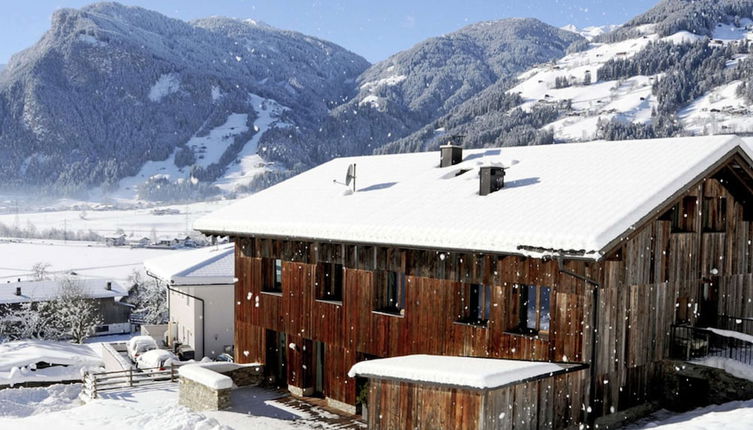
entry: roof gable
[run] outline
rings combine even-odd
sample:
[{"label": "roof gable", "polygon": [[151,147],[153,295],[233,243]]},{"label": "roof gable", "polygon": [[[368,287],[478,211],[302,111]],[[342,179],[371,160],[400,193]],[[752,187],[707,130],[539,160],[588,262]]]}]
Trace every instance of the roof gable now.
[{"label": "roof gable", "polygon": [[[542,250],[573,250],[595,259],[599,259],[604,248],[725,156],[738,148],[748,152],[748,146],[735,136],[701,137],[614,142],[600,142],[473,150],[465,150],[463,163],[439,169],[439,152],[344,158],[331,161],[198,220],[193,227],[208,233],[269,236],[455,250],[533,255],[541,255]],[[498,164],[507,168],[504,189],[486,196],[478,195],[478,167]],[[350,163],[357,163],[357,192],[351,193],[333,180],[342,181]]]}]

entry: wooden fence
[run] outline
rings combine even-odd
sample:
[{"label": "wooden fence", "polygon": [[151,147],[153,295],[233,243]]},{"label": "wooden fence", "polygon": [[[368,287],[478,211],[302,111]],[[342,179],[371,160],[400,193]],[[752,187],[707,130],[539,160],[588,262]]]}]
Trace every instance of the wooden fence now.
[{"label": "wooden fence", "polygon": [[99,392],[124,388],[128,387],[148,385],[166,381],[175,382],[178,380],[178,366],[172,365],[168,367],[135,369],[131,368],[126,370],[106,372],[87,372],[84,376],[82,394],[90,399],[96,399]]}]

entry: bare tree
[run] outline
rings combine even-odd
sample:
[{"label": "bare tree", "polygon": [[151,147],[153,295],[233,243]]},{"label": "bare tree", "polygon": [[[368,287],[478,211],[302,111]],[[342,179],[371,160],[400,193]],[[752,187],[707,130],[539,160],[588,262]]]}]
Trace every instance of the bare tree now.
[{"label": "bare tree", "polygon": [[81,343],[87,338],[92,335],[96,327],[102,324],[102,320],[96,302],[92,299],[88,298],[81,284],[71,277],[65,277],[60,282],[60,294],[56,300],[54,306],[57,317],[64,336],[72,339],[77,343]]},{"label": "bare tree", "polygon": [[47,262],[36,262],[32,267],[32,269],[34,280],[39,281],[47,279],[49,274],[48,268],[52,265]]}]

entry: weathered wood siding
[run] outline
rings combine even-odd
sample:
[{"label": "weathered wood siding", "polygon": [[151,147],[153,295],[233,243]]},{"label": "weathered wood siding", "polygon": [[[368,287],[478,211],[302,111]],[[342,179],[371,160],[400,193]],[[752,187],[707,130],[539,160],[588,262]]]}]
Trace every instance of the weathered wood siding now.
[{"label": "weathered wood siding", "polygon": [[[556,261],[511,256],[409,249],[390,247],[248,237],[237,237],[236,269],[239,282],[236,291],[236,354],[239,361],[264,361],[265,329],[288,333],[295,342],[320,341],[325,343],[326,380],[324,394],[345,403],[355,404],[355,381],[344,374],[361,355],[381,357],[420,353],[590,363],[594,376],[583,395],[585,405],[593,392],[595,416],[606,415],[652,399],[660,379],[658,362],[667,356],[670,326],[679,319],[691,324],[710,315],[703,294],[712,285],[715,313],[753,318],[753,174],[742,159],[733,160],[688,189],[621,240],[598,262],[564,260],[564,269],[582,277],[562,273]],[[516,322],[516,284],[551,287],[551,330],[541,336],[522,336],[505,332]],[[406,306],[404,316],[373,313],[374,288],[385,270],[407,274]],[[491,285],[493,303],[487,328],[455,323],[463,305],[460,299],[463,286],[475,283]],[[342,304],[315,301],[318,262],[338,263],[345,266]],[[283,259],[283,294],[261,293],[263,258]],[[310,384],[310,374],[290,368],[287,376],[297,384]],[[305,365],[309,358],[288,357],[291,367]],[[581,277],[597,281],[598,289]],[[679,209],[673,213],[668,210],[676,203]]]},{"label": "weathered wood siding", "polygon": [[[673,231],[671,218],[660,216],[639,228],[601,262],[597,342],[595,358],[594,405],[597,415],[604,415],[633,406],[654,398],[661,377],[658,362],[668,356],[670,326],[680,320],[693,324],[706,315],[701,314],[704,283],[718,288],[717,312],[724,315],[753,317],[753,279],[750,273],[752,269],[751,223],[745,219],[744,200],[751,200],[752,196],[732,193],[725,185],[722,177],[710,177],[688,189],[678,202],[687,197],[686,203],[696,200],[695,212],[685,227],[690,231]],[[704,214],[703,198],[719,199],[725,206],[726,217],[721,217],[716,206],[710,205],[711,214]],[[710,215],[717,222],[710,231],[703,228],[703,218]]]},{"label": "weathered wood siding", "polygon": [[[311,387],[313,380],[309,342],[318,341],[325,343],[325,395],[348,404],[355,404],[356,394],[355,380],[347,377],[347,372],[361,354],[382,357],[421,353],[427,354],[488,357],[549,361],[584,362],[590,355],[590,333],[586,328],[590,317],[591,287],[582,281],[560,273],[557,262],[508,256],[494,256],[309,242],[296,242],[257,238],[238,238],[237,243],[236,270],[239,281],[236,286],[236,357],[239,362],[265,362],[265,329],[288,333],[288,342],[299,346],[286,351],[288,383],[301,388]],[[509,333],[514,323],[510,310],[518,307],[513,287],[518,284],[551,287],[551,327],[548,335],[528,336]],[[375,285],[386,270],[407,273],[406,301],[404,315],[390,315],[374,312]],[[458,323],[462,309],[461,290],[465,282],[491,285],[492,301],[489,323],[484,327]],[[319,301],[315,296],[319,262],[330,262],[345,265],[342,303]],[[283,262],[282,293],[263,293],[262,258],[281,258]],[[585,274],[590,268],[583,262],[567,263],[569,270]]]},{"label": "weathered wood siding", "polygon": [[489,390],[477,390],[439,386],[435,385],[372,379],[369,388],[369,429],[407,430],[420,429],[516,430],[523,429],[563,429],[576,426],[585,420],[582,399],[587,389],[587,369]]}]

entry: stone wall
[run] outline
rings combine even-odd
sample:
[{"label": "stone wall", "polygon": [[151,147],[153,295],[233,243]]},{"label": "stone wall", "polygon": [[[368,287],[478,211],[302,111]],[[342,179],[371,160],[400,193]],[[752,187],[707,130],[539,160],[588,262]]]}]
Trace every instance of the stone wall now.
[{"label": "stone wall", "polygon": [[235,385],[239,387],[258,385],[263,381],[263,369],[261,365],[254,366],[244,366],[228,371],[223,371],[219,373],[230,377]]},{"label": "stone wall", "polygon": [[[263,380],[262,365],[243,365],[232,363],[216,362],[214,363],[204,363],[188,366],[197,366],[203,368],[202,372],[216,372],[215,375],[225,375],[220,378],[232,379],[232,387],[226,388],[215,388],[182,375],[180,377],[179,404],[196,411],[221,410],[229,407],[232,388],[239,387],[257,385]],[[230,386],[229,379],[226,386]],[[212,385],[211,381],[206,383]],[[201,380],[203,378],[195,378]]]},{"label": "stone wall", "polygon": [[179,393],[179,404],[196,411],[217,410],[227,409],[230,405],[230,398],[232,389],[215,389],[181,376],[179,379],[180,386]]}]

